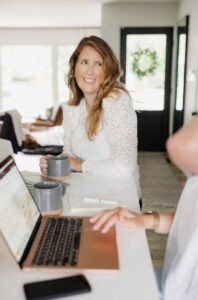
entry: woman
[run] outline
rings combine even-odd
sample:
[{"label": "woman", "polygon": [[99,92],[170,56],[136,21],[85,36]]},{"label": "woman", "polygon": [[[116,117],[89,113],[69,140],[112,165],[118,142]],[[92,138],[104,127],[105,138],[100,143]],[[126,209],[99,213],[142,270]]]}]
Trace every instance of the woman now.
[{"label": "woman", "polygon": [[[106,42],[100,38],[95,36],[91,36],[82,39],[73,53],[69,62],[68,85],[71,92],[70,102],[63,105],[63,123],[65,135],[64,138],[64,149],[63,154],[69,157],[72,170],[76,171],[114,176],[133,176],[137,185],[137,189],[140,196],[139,179],[139,172],[137,162],[137,121],[135,112],[132,105],[132,101],[128,92],[119,80],[121,73],[119,62],[112,50]],[[47,157],[43,157],[40,162],[41,171],[47,175]]]}]

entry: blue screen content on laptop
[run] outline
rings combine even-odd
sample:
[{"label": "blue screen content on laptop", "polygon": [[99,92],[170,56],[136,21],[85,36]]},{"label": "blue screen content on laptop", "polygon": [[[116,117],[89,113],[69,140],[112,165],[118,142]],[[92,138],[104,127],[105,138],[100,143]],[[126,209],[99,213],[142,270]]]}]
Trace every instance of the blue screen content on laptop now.
[{"label": "blue screen content on laptop", "polygon": [[4,236],[8,245],[14,256],[17,261],[19,262],[21,258],[29,240],[32,233],[33,229],[39,218],[40,213],[23,180],[21,176],[19,176],[18,170],[11,157],[9,157],[0,164],[0,189],[1,193],[0,206],[0,229]]}]

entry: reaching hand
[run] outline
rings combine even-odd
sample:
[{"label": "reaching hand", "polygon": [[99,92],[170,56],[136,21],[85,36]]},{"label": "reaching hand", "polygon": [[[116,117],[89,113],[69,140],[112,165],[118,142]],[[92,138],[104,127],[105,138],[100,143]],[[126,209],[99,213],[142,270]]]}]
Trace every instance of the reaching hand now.
[{"label": "reaching hand", "polygon": [[145,228],[144,217],[144,216],[131,211],[126,208],[121,207],[117,207],[117,208],[110,210],[106,210],[99,213],[95,216],[90,219],[90,223],[94,223],[93,229],[96,230],[101,230],[102,233],[106,233],[109,229],[117,223],[125,225],[126,227],[133,228]]}]

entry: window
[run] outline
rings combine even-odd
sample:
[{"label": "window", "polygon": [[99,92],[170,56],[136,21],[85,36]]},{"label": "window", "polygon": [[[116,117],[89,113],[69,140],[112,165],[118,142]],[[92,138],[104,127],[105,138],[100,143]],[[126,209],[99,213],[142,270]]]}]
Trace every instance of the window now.
[{"label": "window", "polygon": [[[62,102],[67,100],[68,96],[68,89],[65,82],[65,75],[68,70],[68,60],[75,46],[58,46],[54,48],[51,46],[1,46],[2,73],[2,102],[3,110],[6,111],[15,107],[24,117],[35,117],[39,115],[46,117],[46,109],[56,104],[57,105]],[[56,78],[58,78],[58,90],[56,94],[57,99],[54,104],[53,98],[53,94],[55,94],[56,86]],[[55,57],[57,57],[57,62],[53,63],[53,52],[55,52]]]},{"label": "window", "polygon": [[166,38],[165,34],[128,34],[126,44],[127,49],[126,50],[127,53],[126,58],[126,85],[129,90],[134,101],[134,105],[135,109],[146,110],[159,110],[159,111],[164,109],[164,96],[165,74],[165,66],[166,44]]},{"label": "window", "polygon": [[34,118],[38,116],[47,117],[48,108],[53,107],[58,107],[59,104],[68,100],[69,93],[66,82],[65,77],[68,71],[68,62],[71,55],[77,44],[83,36],[88,36],[92,34],[96,35],[100,35],[99,29],[20,29],[1,29],[0,35],[0,111],[6,111],[15,108],[19,111],[24,118]]}]

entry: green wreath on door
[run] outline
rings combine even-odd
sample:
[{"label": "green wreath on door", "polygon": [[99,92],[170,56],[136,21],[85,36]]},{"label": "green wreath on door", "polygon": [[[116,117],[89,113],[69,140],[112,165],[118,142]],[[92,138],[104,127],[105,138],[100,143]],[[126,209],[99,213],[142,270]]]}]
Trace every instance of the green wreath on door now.
[{"label": "green wreath on door", "polygon": [[155,75],[155,72],[159,64],[157,52],[148,48],[143,48],[145,49],[139,48],[138,50],[132,53],[131,54],[133,58],[132,61],[131,66],[132,70],[137,77],[141,80],[143,77],[147,76],[151,76]]}]

